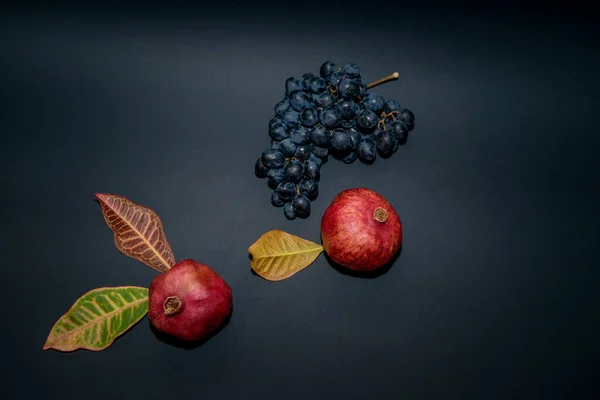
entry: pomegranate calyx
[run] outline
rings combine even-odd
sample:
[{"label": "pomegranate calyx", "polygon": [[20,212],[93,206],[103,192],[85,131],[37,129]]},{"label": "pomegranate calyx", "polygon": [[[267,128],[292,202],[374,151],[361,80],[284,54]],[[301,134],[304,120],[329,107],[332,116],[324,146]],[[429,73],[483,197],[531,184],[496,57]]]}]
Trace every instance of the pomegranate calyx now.
[{"label": "pomegranate calyx", "polygon": [[388,214],[386,210],[380,207],[376,207],[373,213],[373,218],[377,221],[381,223],[385,222],[388,218]]},{"label": "pomegranate calyx", "polygon": [[167,316],[173,315],[181,311],[181,309],[182,303],[178,296],[170,296],[165,299],[164,305],[163,303],[164,314]]}]

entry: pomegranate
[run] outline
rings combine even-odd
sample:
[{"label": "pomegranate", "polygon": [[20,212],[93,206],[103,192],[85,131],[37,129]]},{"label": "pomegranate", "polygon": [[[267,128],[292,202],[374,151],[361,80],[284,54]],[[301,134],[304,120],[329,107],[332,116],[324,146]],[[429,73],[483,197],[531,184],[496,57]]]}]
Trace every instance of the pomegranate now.
[{"label": "pomegranate", "polygon": [[158,275],[153,279],[149,288],[149,320],[157,330],[185,341],[194,341],[203,339],[220,326],[232,310],[232,291],[228,284],[212,269],[208,266],[191,259],[184,259],[177,263],[170,269]]},{"label": "pomegranate", "polygon": [[401,247],[402,239],[402,228],[401,221],[397,213],[387,200],[381,195],[374,191],[366,188],[355,188],[340,192],[333,200],[323,215],[321,223],[321,237],[324,250],[335,263],[355,271],[373,271],[383,266],[392,259]]}]

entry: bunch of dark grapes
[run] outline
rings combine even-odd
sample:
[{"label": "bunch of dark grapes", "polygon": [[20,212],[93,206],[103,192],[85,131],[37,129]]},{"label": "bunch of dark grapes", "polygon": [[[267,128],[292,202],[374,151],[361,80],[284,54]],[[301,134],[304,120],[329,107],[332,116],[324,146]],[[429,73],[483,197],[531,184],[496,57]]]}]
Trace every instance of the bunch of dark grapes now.
[{"label": "bunch of dark grapes", "polygon": [[263,152],[255,163],[255,175],[260,178],[267,178],[271,192],[271,203],[277,207],[282,207],[285,217],[290,220],[309,217],[311,210],[311,202],[318,197],[320,169],[330,156],[347,164],[359,160],[367,164],[374,163],[377,157],[388,158],[397,151],[398,147],[406,142],[409,133],[414,127],[414,115],[409,109],[403,108],[394,100],[386,100],[380,95],[368,89],[398,77],[397,73],[367,85],[362,79],[359,66],[353,63],[339,66],[327,60],[320,68],[319,77],[307,72],[299,78],[291,77],[285,81],[285,96],[274,108],[275,116],[269,121],[269,134],[271,138],[271,147]]}]

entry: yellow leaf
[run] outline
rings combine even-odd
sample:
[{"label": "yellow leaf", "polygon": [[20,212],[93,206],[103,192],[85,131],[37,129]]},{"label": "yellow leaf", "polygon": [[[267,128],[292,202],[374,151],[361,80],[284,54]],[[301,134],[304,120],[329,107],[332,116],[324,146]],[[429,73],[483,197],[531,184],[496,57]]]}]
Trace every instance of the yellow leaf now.
[{"label": "yellow leaf", "polygon": [[265,279],[272,281],[278,281],[288,278],[313,263],[323,250],[322,246],[318,244],[287,233],[280,230],[271,230],[262,235],[256,242],[249,247],[249,252],[252,256],[251,267],[257,274]]}]

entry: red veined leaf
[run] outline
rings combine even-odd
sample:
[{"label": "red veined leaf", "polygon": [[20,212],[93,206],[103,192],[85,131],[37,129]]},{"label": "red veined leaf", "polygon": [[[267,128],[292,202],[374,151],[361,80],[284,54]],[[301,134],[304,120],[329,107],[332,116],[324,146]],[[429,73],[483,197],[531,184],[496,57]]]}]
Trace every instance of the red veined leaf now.
[{"label": "red veined leaf", "polygon": [[103,194],[95,193],[96,197],[99,201],[105,221],[114,233],[114,241],[117,249],[126,255],[136,259],[148,266],[160,272],[164,272],[176,263],[170,246],[166,239],[160,218],[152,209],[142,206],[122,196],[114,194]]}]

